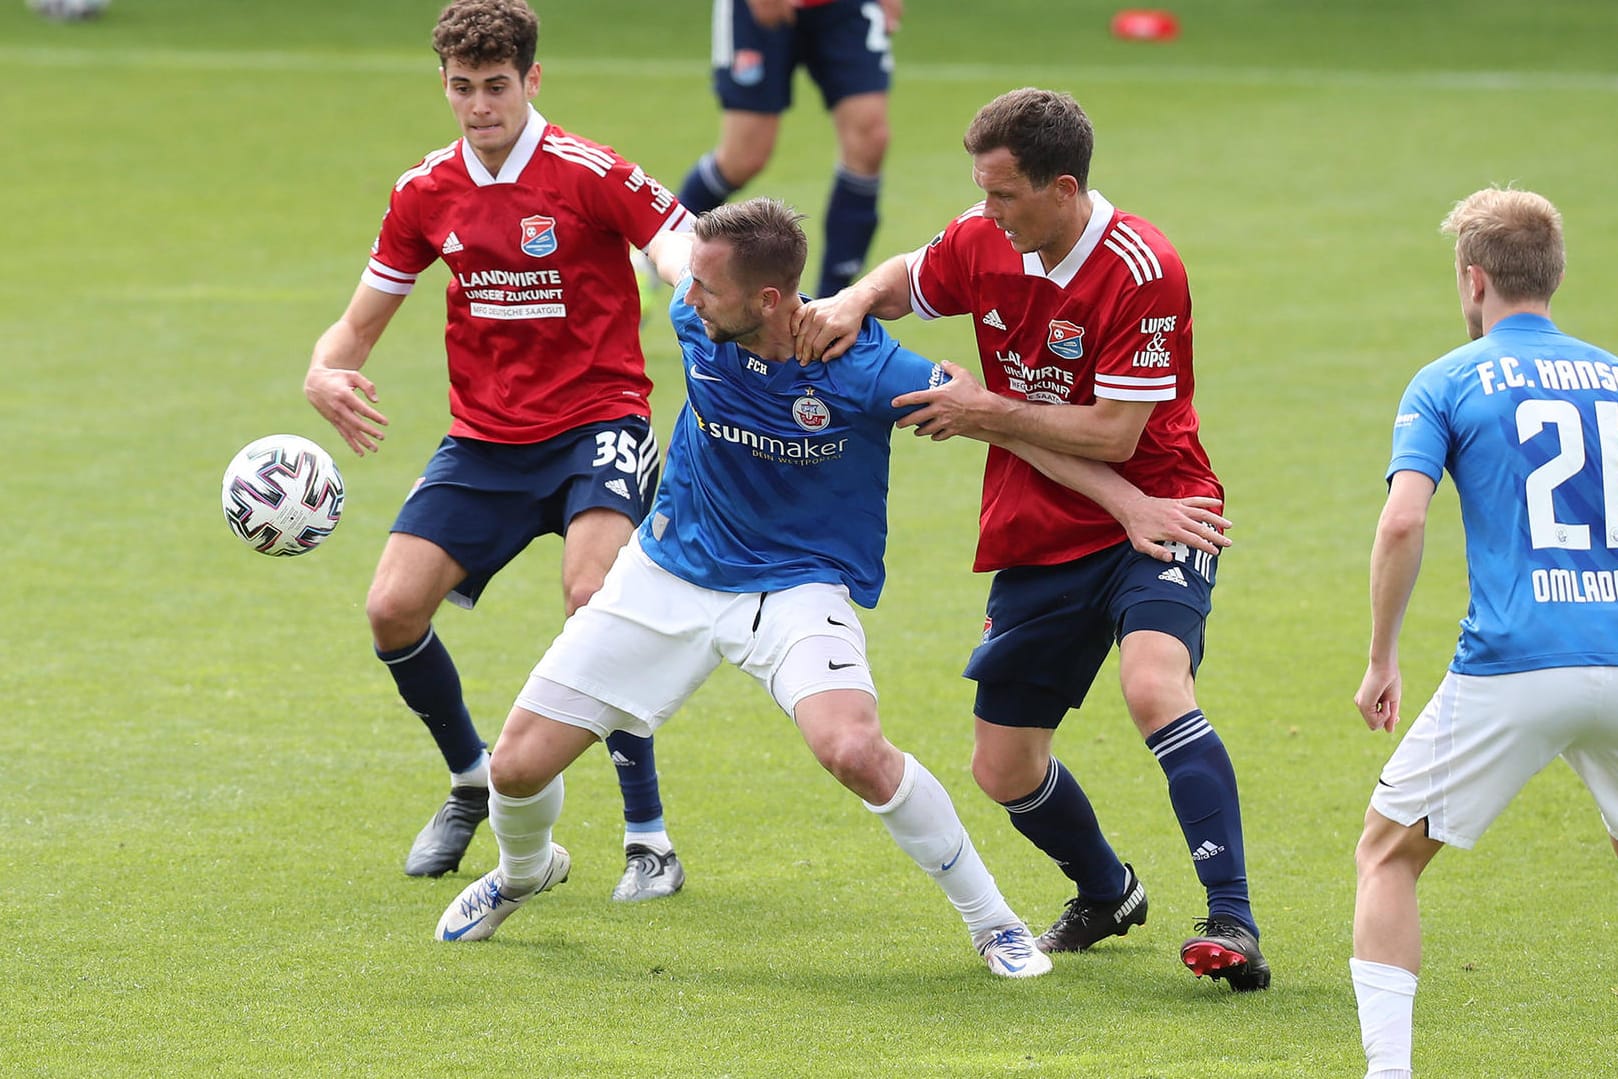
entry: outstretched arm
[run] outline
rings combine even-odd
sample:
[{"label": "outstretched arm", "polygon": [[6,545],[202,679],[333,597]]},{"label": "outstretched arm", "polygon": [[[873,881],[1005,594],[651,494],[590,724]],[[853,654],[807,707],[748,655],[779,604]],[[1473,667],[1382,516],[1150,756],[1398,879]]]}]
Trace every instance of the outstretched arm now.
[{"label": "outstretched arm", "polygon": [[1398,659],[1398,636],[1420,570],[1427,510],[1437,485],[1425,474],[1409,470],[1396,472],[1391,481],[1389,495],[1379,520],[1371,556],[1370,576],[1372,630],[1367,670],[1353,700],[1370,729],[1392,731],[1398,721],[1402,687]]},{"label": "outstretched arm", "polygon": [[357,455],[377,450],[388,420],[374,405],[377,395],[374,383],[358,372],[405,296],[382,292],[363,283],[359,285],[343,315],[317,339],[304,385],[305,395],[316,410],[327,419]]}]

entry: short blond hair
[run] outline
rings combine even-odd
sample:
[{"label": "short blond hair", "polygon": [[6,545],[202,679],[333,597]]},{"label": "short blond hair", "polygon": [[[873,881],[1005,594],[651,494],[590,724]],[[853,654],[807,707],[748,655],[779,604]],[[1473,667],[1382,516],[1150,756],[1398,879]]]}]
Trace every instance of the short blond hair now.
[{"label": "short blond hair", "polygon": [[1565,270],[1565,252],[1561,214],[1550,201],[1532,191],[1491,187],[1476,192],[1457,203],[1441,223],[1441,232],[1455,237],[1457,257],[1461,265],[1474,265],[1484,270],[1500,298],[1507,301],[1548,301],[1561,283]]}]

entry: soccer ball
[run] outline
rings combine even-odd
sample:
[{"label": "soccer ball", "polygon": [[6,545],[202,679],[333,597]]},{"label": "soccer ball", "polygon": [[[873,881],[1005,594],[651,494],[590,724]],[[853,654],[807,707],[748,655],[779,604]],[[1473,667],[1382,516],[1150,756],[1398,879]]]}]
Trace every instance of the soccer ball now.
[{"label": "soccer ball", "polygon": [[111,0],[29,0],[30,8],[44,17],[59,21],[78,21],[98,17],[107,7]]},{"label": "soccer ball", "polygon": [[331,534],[340,520],[344,499],[343,479],[332,457],[314,441],[295,435],[277,434],[254,440],[237,453],[224,472],[222,488],[222,505],[227,524],[238,537],[260,553],[276,556],[298,556],[315,548]]}]

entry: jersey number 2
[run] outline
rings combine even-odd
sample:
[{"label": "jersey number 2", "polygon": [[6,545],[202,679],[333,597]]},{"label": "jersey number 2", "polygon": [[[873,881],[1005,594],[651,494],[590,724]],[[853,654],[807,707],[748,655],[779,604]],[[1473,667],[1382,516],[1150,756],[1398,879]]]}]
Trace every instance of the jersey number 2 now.
[{"label": "jersey number 2", "polygon": [[[1525,486],[1527,513],[1532,547],[1588,551],[1591,546],[1590,525],[1558,521],[1552,494],[1557,487],[1583,470],[1586,460],[1583,418],[1577,406],[1568,400],[1524,400],[1516,409],[1517,433],[1521,445],[1542,432],[1548,425],[1557,429],[1558,453],[1528,475]],[[1618,523],[1614,512],[1618,507],[1618,401],[1595,401],[1594,412],[1600,444],[1605,546],[1618,549]]]}]

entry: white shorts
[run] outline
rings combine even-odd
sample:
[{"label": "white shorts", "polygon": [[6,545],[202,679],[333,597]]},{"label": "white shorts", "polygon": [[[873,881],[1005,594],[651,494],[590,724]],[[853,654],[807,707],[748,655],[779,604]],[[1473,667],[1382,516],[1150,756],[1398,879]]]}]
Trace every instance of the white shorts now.
[{"label": "white shorts", "polygon": [[1593,793],[1609,835],[1618,838],[1618,667],[1568,667],[1486,676],[1447,673],[1432,698],[1390,757],[1370,801],[1373,810],[1406,827],[1425,818],[1430,839],[1469,849],[1529,780],[1561,755]]},{"label": "white shorts", "polygon": [[709,676],[724,659],[758,680],[789,716],[806,696],[832,689],[856,689],[877,696],[866,656],[865,635],[845,586],[813,583],[773,593],[727,593],[701,588],[671,574],[649,559],[634,538],[618,555],[598,592],[566,621],[561,632],[533,670],[516,703],[531,712],[593,731],[601,738],[618,729],[649,737]]}]

